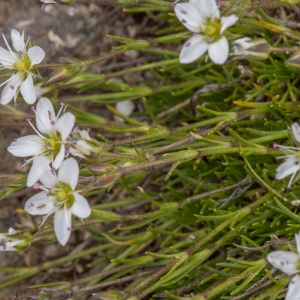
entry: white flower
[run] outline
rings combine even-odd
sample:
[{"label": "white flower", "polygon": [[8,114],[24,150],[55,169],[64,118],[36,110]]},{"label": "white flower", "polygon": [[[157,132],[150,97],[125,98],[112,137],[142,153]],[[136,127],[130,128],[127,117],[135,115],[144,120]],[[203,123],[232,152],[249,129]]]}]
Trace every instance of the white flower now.
[{"label": "white flower", "polygon": [[11,38],[13,46],[16,52],[12,51],[4,35],[2,35],[9,51],[6,50],[0,46],[0,63],[4,69],[8,69],[15,70],[15,73],[6,81],[0,85],[0,86],[6,84],[2,92],[0,103],[4,105],[14,99],[15,103],[19,89],[25,101],[29,104],[33,104],[36,100],[36,95],[32,78],[35,74],[35,65],[40,63],[45,58],[45,53],[39,46],[34,46],[26,50],[29,40],[25,44],[24,37],[24,31],[21,36],[18,30],[12,29],[11,34]]},{"label": "white flower", "polygon": [[[278,157],[276,158],[283,158],[286,160],[282,164],[277,167],[276,172],[276,179],[282,179],[290,175],[292,175],[290,180],[288,184],[289,189],[291,185],[295,177],[295,176],[300,169],[300,148],[295,147],[278,145],[276,143],[276,147],[277,147],[283,150],[283,151],[286,155]],[[291,126],[292,134],[292,135],[296,144],[300,144],[300,126],[296,123],[295,123]]]},{"label": "white flower", "polygon": [[[72,228],[71,225],[71,218],[73,214],[80,218],[85,218],[89,216],[91,212],[90,207],[86,199],[75,190],[77,184],[79,173],[79,168],[75,158],[68,158],[63,163],[59,169],[57,175],[52,173],[49,167],[44,169],[43,175],[42,173],[39,179],[42,185],[37,183],[33,185],[35,189],[41,188],[43,191],[28,199],[24,208],[29,214],[36,215],[46,215],[43,222],[47,219],[48,216],[54,213],[54,229],[57,239],[62,246],[66,244],[70,236]],[[44,163],[44,161],[40,161],[40,165]],[[38,158],[39,161],[42,158]]]},{"label": "white flower", "polygon": [[[300,272],[300,232],[295,235],[296,240],[296,244],[298,253],[297,254],[289,251],[276,251],[272,252],[267,255],[267,260],[276,268],[289,275],[293,275],[299,272]],[[288,289],[285,300],[300,300],[300,276],[297,274],[292,279],[289,284]]]},{"label": "white flower", "polygon": [[190,0],[189,3],[179,3],[175,5],[175,14],[185,27],[194,33],[192,37],[185,43],[181,51],[179,59],[181,63],[189,63],[194,61],[203,55],[208,49],[208,53],[212,61],[216,64],[224,64],[229,54],[229,46],[226,37],[223,35],[225,30],[236,23],[238,19],[238,17],[234,15],[220,17],[220,13],[215,0]]},{"label": "white flower", "polygon": [[18,138],[8,147],[8,151],[15,156],[20,157],[27,157],[32,156],[32,159],[26,160],[26,164],[32,161],[33,163],[27,178],[27,186],[31,186],[37,181],[44,170],[43,169],[44,164],[40,165],[40,160],[36,160],[37,156],[43,159],[47,165],[51,164],[54,170],[58,169],[61,165],[67,152],[66,150],[67,146],[67,139],[75,123],[75,119],[74,115],[68,112],[60,116],[63,108],[63,104],[57,115],[55,115],[54,109],[49,99],[45,98],[41,98],[37,104],[35,112],[36,116],[36,124],[37,128],[36,130],[28,119],[28,121],[37,134],[35,135],[30,135]]}]

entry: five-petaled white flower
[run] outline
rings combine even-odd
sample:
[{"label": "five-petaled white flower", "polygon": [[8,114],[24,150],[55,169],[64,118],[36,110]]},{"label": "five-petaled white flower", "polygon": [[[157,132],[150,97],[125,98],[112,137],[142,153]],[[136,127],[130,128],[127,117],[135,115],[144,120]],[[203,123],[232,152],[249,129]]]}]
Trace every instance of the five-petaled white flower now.
[{"label": "five-petaled white flower", "polygon": [[300,276],[295,273],[300,273],[300,232],[295,235],[296,240],[296,244],[298,253],[297,254],[289,251],[276,251],[272,252],[267,255],[267,260],[276,268],[289,275],[295,275],[291,280],[288,287],[288,291],[286,295],[286,300],[300,300]]},{"label": "five-petaled white flower", "polygon": [[31,123],[29,119],[28,121],[38,135],[30,135],[18,138],[8,147],[8,151],[15,156],[20,157],[27,157],[32,156],[32,159],[26,160],[26,164],[32,161],[33,163],[27,178],[27,186],[31,186],[37,181],[44,170],[43,168],[44,164],[40,164],[40,160],[36,160],[37,157],[41,157],[45,161],[48,166],[51,162],[53,172],[61,166],[69,148],[67,138],[68,138],[75,123],[75,116],[68,112],[60,116],[64,105],[62,104],[61,108],[57,115],[55,115],[54,109],[49,99],[45,98],[41,98],[37,104],[35,112],[36,114],[36,122],[37,130]]},{"label": "five-petaled white flower", "polygon": [[[72,222],[71,219],[73,214],[80,218],[86,218],[90,215],[91,211],[90,207],[86,199],[75,190],[77,184],[79,173],[79,168],[75,158],[68,158],[63,163],[59,169],[57,175],[51,172],[50,167],[44,168],[44,172],[40,175],[39,180],[42,184],[36,183],[32,186],[36,189],[42,189],[43,191],[28,199],[24,208],[29,214],[36,215],[45,215],[43,222],[47,219],[48,216],[54,213],[54,229],[57,239],[62,246],[66,244],[70,236],[72,228],[71,226]],[[46,163],[41,158],[37,158],[40,162],[41,165]]]},{"label": "five-petaled white flower", "polygon": [[194,61],[203,55],[208,50],[209,58],[216,64],[224,64],[229,54],[229,46],[226,37],[223,35],[225,30],[236,23],[238,19],[238,17],[234,15],[220,17],[220,13],[215,0],[190,0],[189,3],[179,3],[175,5],[175,13],[177,17],[187,29],[193,32],[193,36],[185,43],[181,51],[179,59],[181,63],[189,63]]},{"label": "five-petaled white flower", "polygon": [[45,57],[45,53],[39,46],[33,46],[27,50],[29,38],[25,44],[23,31],[22,36],[16,29],[12,29],[11,34],[11,38],[13,46],[16,52],[12,51],[4,35],[2,35],[9,51],[6,50],[0,46],[0,63],[4,69],[8,69],[15,70],[15,73],[6,81],[0,85],[0,86],[6,84],[2,92],[0,103],[3,105],[8,103],[14,98],[15,103],[19,89],[25,101],[29,104],[33,104],[36,100],[36,95],[32,76],[35,76],[35,65],[39,64]]},{"label": "five-petaled white flower", "polygon": [[[292,175],[288,184],[289,189],[291,185],[295,177],[295,176],[300,169],[300,148],[295,147],[278,145],[276,144],[275,146],[281,149],[286,155],[278,157],[276,158],[283,158],[286,160],[282,164],[277,167],[276,172],[276,179],[282,179],[290,175]],[[294,123],[291,127],[291,132],[295,143],[298,147],[300,144],[300,126],[296,123]]]}]

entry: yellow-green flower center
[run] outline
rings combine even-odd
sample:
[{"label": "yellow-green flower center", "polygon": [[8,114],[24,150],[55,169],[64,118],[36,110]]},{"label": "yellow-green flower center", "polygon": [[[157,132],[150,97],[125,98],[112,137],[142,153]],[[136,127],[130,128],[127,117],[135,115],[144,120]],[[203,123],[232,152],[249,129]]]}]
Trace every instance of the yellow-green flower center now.
[{"label": "yellow-green flower center", "polygon": [[55,195],[58,204],[62,204],[66,205],[67,209],[70,209],[74,203],[75,201],[72,188],[71,189],[70,185],[60,182],[59,185],[59,190]]},{"label": "yellow-green flower center", "polygon": [[219,19],[216,19],[214,20],[211,19],[207,21],[204,26],[203,34],[207,37],[212,40],[216,40],[220,38],[221,34],[220,35],[221,28],[221,24]]},{"label": "yellow-green flower center", "polygon": [[13,67],[21,72],[27,72],[25,71],[29,72],[30,71],[31,63],[31,62],[27,54],[22,55],[22,58],[21,58],[15,62],[13,66],[15,66]]},{"label": "yellow-green flower center", "polygon": [[56,135],[56,134],[45,140],[44,144],[46,149],[49,151],[49,154],[53,160],[55,157],[59,152],[62,144],[62,140],[60,136],[61,135]]}]

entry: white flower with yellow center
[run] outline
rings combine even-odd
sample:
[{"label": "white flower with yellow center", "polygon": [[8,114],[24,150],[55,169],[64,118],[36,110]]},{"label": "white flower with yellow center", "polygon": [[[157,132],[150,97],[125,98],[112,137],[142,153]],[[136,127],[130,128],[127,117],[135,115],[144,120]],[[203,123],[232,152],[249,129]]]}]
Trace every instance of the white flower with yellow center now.
[{"label": "white flower with yellow center", "polygon": [[[277,159],[281,159],[281,158],[285,159],[285,162],[278,166],[276,170],[276,179],[282,179],[290,175],[292,175],[288,184],[289,189],[297,173],[300,169],[300,148],[296,147],[288,146],[284,146],[276,144],[275,147],[278,148],[282,149],[282,150],[286,155],[278,157],[277,158]],[[297,146],[299,146],[300,144],[300,126],[296,123],[294,123],[291,127],[291,131],[293,139]]]},{"label": "white flower with yellow center", "polygon": [[227,28],[237,23],[238,17],[234,15],[220,17],[220,13],[215,0],[190,0],[189,3],[179,3],[175,5],[175,13],[177,17],[187,29],[193,32],[193,36],[184,44],[179,57],[180,63],[191,63],[203,55],[207,51],[212,61],[216,64],[224,64],[227,59],[229,52],[229,47],[227,39],[223,34]]},{"label": "white flower with yellow center", "polygon": [[29,135],[15,139],[7,149],[12,155],[19,157],[27,157],[32,156],[32,159],[26,160],[26,164],[30,162],[33,163],[27,178],[27,186],[31,186],[38,181],[39,177],[43,172],[44,168],[36,158],[39,157],[43,159],[47,165],[51,164],[53,172],[61,166],[69,148],[67,139],[69,136],[75,123],[75,116],[68,112],[60,116],[63,108],[63,104],[57,115],[55,114],[53,106],[49,99],[45,98],[41,98],[37,104],[35,112],[36,114],[36,122],[37,130],[31,123],[29,119],[28,121],[37,134],[35,135]]},{"label": "white flower with yellow center", "polygon": [[[80,218],[86,218],[90,215],[91,211],[90,207],[86,199],[75,190],[77,184],[79,173],[79,168],[75,158],[68,158],[63,163],[59,169],[58,174],[51,172],[50,167],[46,165],[43,174],[40,175],[39,180],[42,184],[36,183],[32,186],[36,189],[42,189],[43,191],[28,199],[24,208],[29,214],[36,215],[46,215],[42,224],[44,223],[48,216],[54,213],[54,229],[57,239],[62,246],[66,244],[70,236],[72,228],[72,214],[73,214]],[[38,159],[41,166],[45,163],[40,157]]]},{"label": "white flower with yellow center", "polygon": [[296,273],[300,273],[300,233],[295,235],[296,240],[297,252],[299,253],[295,253],[288,251],[276,251],[272,252],[267,255],[267,260],[276,268],[285,273],[289,275],[295,275],[291,280],[288,287],[288,291],[286,295],[286,300],[300,300],[300,276]]},{"label": "white flower with yellow center", "polygon": [[35,75],[35,65],[39,64],[45,57],[45,53],[39,46],[33,46],[27,50],[29,39],[25,44],[24,37],[24,31],[21,36],[18,30],[12,29],[11,34],[11,38],[13,46],[16,52],[12,51],[3,34],[3,37],[9,51],[6,50],[0,46],[0,63],[3,69],[8,69],[15,70],[15,72],[7,81],[3,82],[0,86],[6,84],[2,92],[0,103],[3,105],[9,103],[13,98],[15,103],[19,89],[25,101],[29,104],[33,104],[36,100],[36,95],[32,77]]}]

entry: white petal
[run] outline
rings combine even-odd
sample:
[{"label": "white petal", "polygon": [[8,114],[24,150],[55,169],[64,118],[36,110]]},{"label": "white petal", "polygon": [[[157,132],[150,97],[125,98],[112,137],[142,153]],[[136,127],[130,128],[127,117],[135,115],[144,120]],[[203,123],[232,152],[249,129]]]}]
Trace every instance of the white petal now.
[{"label": "white petal", "polygon": [[216,42],[210,44],[208,48],[208,52],[211,59],[215,64],[220,64],[220,65],[225,63],[228,57],[229,51],[229,47],[227,39],[223,36]]},{"label": "white petal", "polygon": [[196,35],[194,36],[193,36],[184,44],[182,49],[180,53],[179,59],[181,63],[190,63],[194,61],[200,57],[207,51],[208,47],[208,45],[204,37],[200,35]]},{"label": "white petal", "polygon": [[25,50],[24,33],[24,31],[21,36],[20,34],[17,30],[13,29],[11,31],[11,37],[13,46],[15,50],[19,53],[24,51]]},{"label": "white petal", "polygon": [[297,267],[300,257],[300,256],[294,253],[287,251],[276,251],[269,253],[267,256],[267,260],[276,268],[289,275],[293,274],[297,272]]},{"label": "white petal", "polygon": [[86,154],[86,155],[90,155],[90,151],[92,150],[91,146],[84,140],[78,140],[76,143],[76,148],[82,150],[82,152]]},{"label": "white petal", "polygon": [[32,215],[44,215],[49,213],[53,208],[54,207],[53,202],[53,198],[48,196],[46,191],[42,191],[29,199],[27,201],[24,208],[25,211]]},{"label": "white petal", "polygon": [[297,250],[299,255],[300,253],[300,232],[297,234],[295,234],[296,244]]},{"label": "white petal", "polygon": [[58,173],[58,177],[59,181],[69,184],[73,190],[74,190],[77,184],[79,173],[79,167],[77,161],[73,158],[69,158],[65,160],[59,169]]},{"label": "white petal", "polygon": [[295,140],[299,143],[300,143],[300,127],[298,123],[294,123],[292,126],[292,134]]},{"label": "white petal", "polygon": [[64,208],[61,208],[56,211],[54,215],[54,228],[57,239],[62,246],[66,246],[65,245],[69,239],[71,232],[71,211]]},{"label": "white petal", "polygon": [[30,68],[35,65],[40,63],[43,60],[45,56],[45,52],[39,46],[35,46],[28,49],[28,55],[31,62],[31,64]]},{"label": "white petal", "polygon": [[287,292],[285,300],[300,300],[300,277],[299,275],[295,275],[291,280],[288,286],[288,292]]},{"label": "white petal", "polygon": [[[80,135],[82,139],[86,140],[91,141],[91,139],[89,135],[89,132],[86,130],[78,130],[80,129],[75,130],[76,128],[74,130],[74,132],[79,134]],[[126,100],[125,102],[127,102]],[[130,102],[132,102],[131,100]]]},{"label": "white petal", "polygon": [[53,106],[49,99],[45,98],[41,98],[38,102],[36,108],[36,124],[39,131],[44,134],[48,134],[48,135],[54,130],[54,126],[51,123],[51,121],[56,121],[56,118]]},{"label": "white petal", "polygon": [[239,46],[239,44],[242,48],[247,49],[251,46],[251,43],[247,43],[252,40],[250,39],[252,38],[246,37],[242,37],[244,38],[240,38],[233,41],[232,44],[235,45]]},{"label": "white petal", "polygon": [[73,214],[80,218],[87,218],[91,213],[91,209],[86,199],[81,195],[75,192],[74,193],[75,201],[71,209],[72,214]]},{"label": "white petal", "polygon": [[86,159],[85,155],[84,155],[78,150],[74,148],[70,148],[69,151],[70,154],[71,152],[71,155],[79,157],[84,159],[85,157]]},{"label": "white petal", "polygon": [[247,49],[251,47],[252,46],[251,39],[248,37],[244,37],[239,39],[238,39],[232,42],[234,55],[247,55],[248,53]]},{"label": "white petal", "polygon": [[23,240],[16,240],[12,241],[7,241],[5,245],[5,250],[3,249],[4,248],[0,249],[0,251],[15,251],[16,250],[15,246],[21,243],[23,243]]},{"label": "white petal", "polygon": [[27,180],[27,185],[28,187],[32,186],[37,182],[41,179],[40,178],[45,171],[49,170],[50,166],[49,168],[50,159],[44,156],[35,156],[33,159],[33,163],[28,175]]},{"label": "white petal", "polygon": [[13,235],[18,233],[16,232],[18,231],[14,230],[11,226],[8,231],[7,235]]},{"label": "white petal", "polygon": [[4,88],[1,95],[1,104],[4,105],[9,103],[14,97],[16,93],[16,91],[15,90],[11,88],[11,86],[8,82]]},{"label": "white petal", "polygon": [[1,47],[0,48],[0,62],[2,66],[10,69],[14,69],[13,65],[17,60],[9,51]]},{"label": "white petal", "polygon": [[30,135],[22,137],[19,138],[15,141],[10,144],[10,145],[7,149],[9,152],[15,156],[19,157],[23,157],[34,156],[41,154],[41,153],[44,148],[44,143],[42,138],[37,135]]},{"label": "white petal", "polygon": [[42,169],[43,167],[43,171],[39,177],[39,181],[45,186],[50,187],[57,187],[59,183],[58,180],[58,179],[55,173],[53,174],[51,171],[51,167],[49,166],[49,162],[48,164],[44,164],[48,162],[46,161],[44,161],[43,164]]},{"label": "white petal", "polygon": [[52,164],[52,167],[57,170],[59,168],[60,168],[64,160],[65,156],[65,147],[62,143],[59,153],[56,156]]},{"label": "white petal", "polygon": [[200,12],[204,19],[219,19],[220,17],[220,13],[217,5],[215,1],[216,0],[191,0],[188,2],[197,7],[198,11]]},{"label": "white petal", "polygon": [[20,73],[18,73],[11,76],[10,79],[5,86],[2,92],[1,99],[1,104],[4,105],[10,102],[13,98],[16,99],[17,91],[19,87],[23,81],[20,75]]},{"label": "white petal", "polygon": [[299,169],[299,163],[296,159],[296,157],[289,157],[286,161],[278,166],[276,170],[276,179],[282,179],[292,174],[296,173]]},{"label": "white petal", "polygon": [[75,122],[75,116],[72,114],[68,112],[67,113],[60,117],[57,121],[55,125],[55,129],[60,133],[63,141],[65,141],[70,134],[74,126]]},{"label": "white petal", "polygon": [[200,28],[203,24],[203,19],[201,15],[197,9],[195,9],[195,6],[190,4],[191,3],[179,3],[175,5],[175,13],[177,17],[186,28],[193,32],[199,32]]},{"label": "white petal", "polygon": [[27,77],[23,83],[21,84],[20,91],[26,103],[31,104],[35,103],[36,99],[36,95],[34,86],[31,74],[28,74]]},{"label": "white petal", "polygon": [[231,16],[224,16],[221,18],[221,22],[222,26],[220,31],[220,35],[221,34],[228,28],[232,26],[238,21],[238,17],[234,15],[229,15]]},{"label": "white petal", "polygon": [[[118,111],[125,116],[129,117],[134,110],[135,108],[134,102],[130,100],[125,100],[127,101],[119,102],[117,103],[115,107],[117,111]],[[121,118],[115,115],[114,116],[114,120],[119,122],[123,122],[125,121]]]}]

